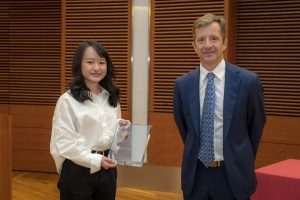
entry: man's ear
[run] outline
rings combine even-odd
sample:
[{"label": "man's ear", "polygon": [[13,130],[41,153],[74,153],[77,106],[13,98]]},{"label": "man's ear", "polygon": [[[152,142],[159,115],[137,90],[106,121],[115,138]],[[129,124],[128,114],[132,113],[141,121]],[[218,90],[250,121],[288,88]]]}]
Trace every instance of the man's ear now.
[{"label": "man's ear", "polygon": [[192,42],[192,47],[195,49],[193,50],[197,50],[194,48],[196,48],[195,46],[195,42]]},{"label": "man's ear", "polygon": [[223,50],[224,52],[227,48],[228,42],[227,38],[225,38],[223,44],[224,42],[224,46]]}]

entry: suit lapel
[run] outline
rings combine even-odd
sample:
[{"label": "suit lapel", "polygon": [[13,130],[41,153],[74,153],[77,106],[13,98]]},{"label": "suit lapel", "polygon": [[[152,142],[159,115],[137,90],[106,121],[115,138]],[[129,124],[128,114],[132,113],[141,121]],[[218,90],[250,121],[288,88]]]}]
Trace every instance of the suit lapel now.
[{"label": "suit lapel", "polygon": [[196,136],[199,137],[200,133],[200,110],[199,91],[199,85],[200,69],[196,70],[191,75],[191,83],[189,83],[189,86],[186,91],[188,93],[189,99],[189,103],[190,103],[189,107],[193,123],[194,127],[196,131]]},{"label": "suit lapel", "polygon": [[225,82],[224,97],[223,114],[224,112],[223,121],[224,125],[223,129],[224,137],[224,142],[226,138],[227,138],[232,119],[233,114],[239,89],[240,77],[238,68],[233,67],[231,64],[227,63],[226,62]]}]

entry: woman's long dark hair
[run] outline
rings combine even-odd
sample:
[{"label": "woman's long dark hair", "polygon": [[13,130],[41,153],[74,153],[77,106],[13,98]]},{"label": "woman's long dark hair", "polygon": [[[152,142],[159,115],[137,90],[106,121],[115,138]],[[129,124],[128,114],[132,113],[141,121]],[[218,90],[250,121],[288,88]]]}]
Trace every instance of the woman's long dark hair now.
[{"label": "woman's long dark hair", "polygon": [[86,85],[82,73],[81,69],[82,59],[85,49],[90,46],[94,48],[101,58],[105,58],[107,65],[107,75],[98,83],[106,90],[107,90],[110,95],[108,101],[111,106],[116,107],[119,101],[119,95],[120,91],[118,87],[114,84],[113,79],[115,78],[115,74],[114,67],[111,60],[109,55],[105,48],[100,44],[95,41],[87,41],[79,44],[79,45],[75,52],[73,59],[72,66],[72,70],[73,78],[70,83],[70,91],[74,98],[80,102],[87,100],[92,100],[89,88]]}]

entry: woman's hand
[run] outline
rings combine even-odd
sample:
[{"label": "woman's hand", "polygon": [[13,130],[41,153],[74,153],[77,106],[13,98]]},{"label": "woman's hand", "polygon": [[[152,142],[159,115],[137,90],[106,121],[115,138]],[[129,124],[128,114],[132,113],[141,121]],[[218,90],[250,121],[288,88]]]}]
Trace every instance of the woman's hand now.
[{"label": "woman's hand", "polygon": [[130,127],[131,123],[129,120],[120,119],[118,123],[119,123],[119,129],[121,132],[128,131],[126,130]]},{"label": "woman's hand", "polygon": [[101,167],[105,169],[114,168],[117,166],[117,163],[114,161],[104,156],[102,156],[101,163]]},{"label": "woman's hand", "polygon": [[122,119],[119,120],[119,125],[120,127],[125,126],[130,126],[131,124],[132,123],[128,120]]}]

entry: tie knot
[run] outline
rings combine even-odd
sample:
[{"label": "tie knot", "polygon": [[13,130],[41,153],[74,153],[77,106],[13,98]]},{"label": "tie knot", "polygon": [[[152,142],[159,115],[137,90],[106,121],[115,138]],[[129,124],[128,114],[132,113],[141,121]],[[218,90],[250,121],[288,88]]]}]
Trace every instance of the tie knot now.
[{"label": "tie knot", "polygon": [[209,72],[207,75],[207,79],[209,80],[213,80],[215,76],[216,75],[212,72]]}]

